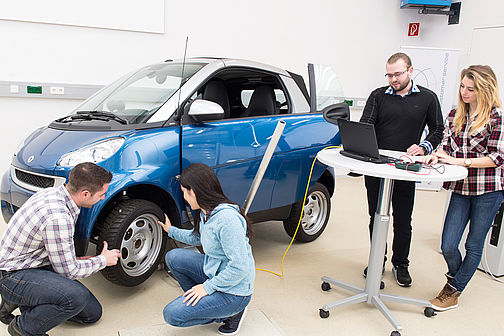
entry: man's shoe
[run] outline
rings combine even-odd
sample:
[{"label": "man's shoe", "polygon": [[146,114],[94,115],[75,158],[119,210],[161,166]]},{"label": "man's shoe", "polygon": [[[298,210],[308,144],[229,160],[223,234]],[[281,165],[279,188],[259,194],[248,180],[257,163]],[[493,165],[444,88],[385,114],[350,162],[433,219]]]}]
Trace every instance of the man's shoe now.
[{"label": "man's shoe", "polygon": [[462,294],[453,287],[448,283],[447,283],[440,292],[437,297],[431,300],[430,301],[433,309],[439,311],[443,311],[454,308],[458,307],[458,297]]},{"label": "man's shoe", "polygon": [[[368,267],[366,267],[363,272],[364,279],[365,278],[367,277]],[[383,275],[385,270],[385,265],[383,265],[382,272],[382,277],[383,279]]]},{"label": "man's shoe", "polygon": [[12,313],[18,306],[3,299],[2,298],[2,302],[0,305],[0,322],[5,323],[3,324],[8,324],[14,319],[14,315]]},{"label": "man's shoe", "polygon": [[20,329],[17,323],[18,316],[15,316],[9,324],[7,329],[10,335],[15,336],[23,336],[23,334]]},{"label": "man's shoe", "polygon": [[408,266],[404,266],[398,265],[400,266],[393,266],[392,271],[397,283],[401,286],[406,287],[410,287],[412,283],[412,280],[408,270]]},{"label": "man's shoe", "polygon": [[247,308],[244,309],[244,310],[224,320],[225,324],[221,326],[218,328],[218,332],[223,335],[233,335],[237,334],[240,328],[245,316]]}]

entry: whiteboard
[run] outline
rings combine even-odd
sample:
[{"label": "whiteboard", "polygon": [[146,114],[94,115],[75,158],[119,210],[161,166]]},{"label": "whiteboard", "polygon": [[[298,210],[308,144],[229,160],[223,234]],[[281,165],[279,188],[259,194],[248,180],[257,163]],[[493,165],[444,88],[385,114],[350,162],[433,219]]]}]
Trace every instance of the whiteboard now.
[{"label": "whiteboard", "polygon": [[473,33],[473,37],[468,59],[470,63],[463,67],[474,64],[489,65],[496,74],[499,86],[499,93],[502,100],[504,96],[504,64],[502,52],[502,41],[504,41],[504,26],[493,26],[491,27],[474,28]]},{"label": "whiteboard", "polygon": [[458,64],[460,51],[459,50],[435,48],[413,47],[401,47],[401,51],[409,55],[412,61],[412,66],[414,70],[412,78],[416,84],[426,87],[436,93],[440,102],[443,117],[446,117],[452,108],[456,103],[457,96],[456,96],[458,84]]},{"label": "whiteboard", "polygon": [[127,0],[91,0],[79,1],[57,0],[24,0],[20,1],[0,1],[0,20],[20,21],[101,28],[157,33],[164,33],[164,0],[151,0],[147,1]]}]

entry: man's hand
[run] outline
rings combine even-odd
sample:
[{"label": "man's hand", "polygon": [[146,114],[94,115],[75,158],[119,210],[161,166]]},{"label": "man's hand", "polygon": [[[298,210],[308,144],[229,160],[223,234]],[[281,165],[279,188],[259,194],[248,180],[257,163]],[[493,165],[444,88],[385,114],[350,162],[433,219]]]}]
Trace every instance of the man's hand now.
[{"label": "man's hand", "polygon": [[170,221],[167,215],[165,213],[165,221],[164,223],[160,221],[158,221],[159,225],[161,225],[164,231],[167,232],[168,232],[171,226],[172,226]]},{"label": "man's hand", "polygon": [[119,257],[121,257],[120,251],[116,249],[108,250],[108,245],[106,241],[104,241],[103,244],[103,249],[101,253],[106,259],[107,263],[107,266],[112,266],[116,265]]},{"label": "man's hand", "polygon": [[416,144],[412,144],[407,150],[407,155],[415,155],[413,156],[420,155],[425,155],[425,153],[424,149],[420,146]]},{"label": "man's hand", "polygon": [[187,306],[191,305],[192,302],[192,306],[195,306],[200,299],[205,296],[208,295],[202,284],[200,284],[193,287],[184,293],[183,295],[185,298],[183,301],[184,304],[187,300]]}]

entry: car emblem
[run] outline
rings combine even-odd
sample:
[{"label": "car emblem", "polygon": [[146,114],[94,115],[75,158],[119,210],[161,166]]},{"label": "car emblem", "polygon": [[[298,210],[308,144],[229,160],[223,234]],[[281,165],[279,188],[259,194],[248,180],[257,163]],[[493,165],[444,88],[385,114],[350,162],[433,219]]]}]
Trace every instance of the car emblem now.
[{"label": "car emblem", "polygon": [[31,163],[34,159],[34,156],[33,155],[29,157],[27,161],[27,163]]}]

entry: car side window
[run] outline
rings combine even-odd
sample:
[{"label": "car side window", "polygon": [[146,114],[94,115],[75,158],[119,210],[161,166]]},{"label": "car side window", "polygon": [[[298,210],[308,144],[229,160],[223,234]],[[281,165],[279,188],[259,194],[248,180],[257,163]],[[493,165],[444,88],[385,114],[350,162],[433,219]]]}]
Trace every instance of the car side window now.
[{"label": "car side window", "polygon": [[[288,103],[285,95],[282,89],[275,89],[273,90],[274,94],[276,107],[276,114],[284,114],[288,113]],[[245,89],[241,91],[241,104],[246,108],[248,108],[254,90],[250,89]]]},{"label": "car side window", "polygon": [[288,97],[282,84],[277,76],[269,73],[240,68],[231,68],[218,73],[204,83],[189,99],[188,104],[197,99],[202,99],[211,101],[220,105],[224,111],[224,119],[244,118],[257,117],[289,113],[290,109]]}]

